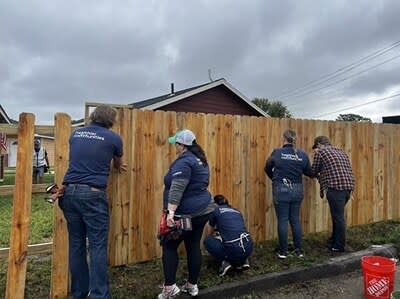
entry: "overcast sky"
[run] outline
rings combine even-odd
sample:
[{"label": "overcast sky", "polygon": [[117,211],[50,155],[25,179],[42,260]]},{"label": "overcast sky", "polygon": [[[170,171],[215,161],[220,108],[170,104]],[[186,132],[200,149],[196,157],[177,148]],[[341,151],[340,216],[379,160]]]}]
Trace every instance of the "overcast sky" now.
[{"label": "overcast sky", "polygon": [[370,118],[375,122],[382,122],[382,116],[400,115],[400,0],[345,1],[285,0],[274,1],[258,0],[237,1],[233,0],[183,0],[103,1],[99,0],[37,1],[1,0],[0,5],[0,103],[10,118],[18,120],[20,112],[31,112],[36,114],[36,124],[53,124],[55,112],[67,112],[73,120],[84,117],[84,102],[127,104],[169,93],[172,81],[178,90],[209,82],[209,68],[213,79],[224,78],[249,99],[256,97],[282,101],[295,118],[335,119],[339,114],[355,113]]}]

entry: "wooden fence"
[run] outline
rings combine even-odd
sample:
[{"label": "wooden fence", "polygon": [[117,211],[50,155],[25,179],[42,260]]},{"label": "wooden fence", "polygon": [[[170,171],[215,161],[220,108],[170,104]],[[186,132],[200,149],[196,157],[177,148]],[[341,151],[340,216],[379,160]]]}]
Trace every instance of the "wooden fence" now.
[{"label": "wooden fence", "polygon": [[[399,125],[286,119],[240,116],[133,110],[127,107],[118,106],[118,122],[113,129],[121,135],[124,141],[124,159],[128,166],[128,172],[121,175],[111,173],[108,189],[110,202],[111,220],[109,239],[109,261],[111,265],[120,265],[148,260],[160,256],[161,251],[156,236],[160,212],[162,205],[163,177],[176,155],[175,148],[166,141],[179,128],[188,128],[195,132],[199,144],[205,149],[211,170],[210,190],[213,194],[224,193],[232,204],[243,212],[250,231],[257,241],[276,238],[276,219],[273,207],[271,184],[263,170],[266,159],[274,148],[282,146],[281,134],[287,128],[293,128],[299,136],[297,147],[307,150],[312,160],[312,147],[314,136],[325,135],[330,137],[332,144],[344,149],[350,156],[356,179],[356,191],[346,209],[346,218],[349,225],[363,224],[400,217],[400,206],[398,202],[400,166],[400,132]],[[66,298],[68,283],[66,225],[59,208],[55,205],[51,298]],[[326,200],[319,197],[319,186],[315,180],[305,178],[305,196],[300,213],[305,234],[330,229],[330,215]],[[68,163],[68,137],[71,132],[70,117],[62,112],[55,115],[55,160],[56,182],[60,184]],[[20,180],[28,178],[19,175],[29,167],[28,162],[24,157],[25,150],[30,153],[33,136],[31,114],[21,114],[18,132],[18,149],[16,188],[21,186]],[[11,237],[7,289],[18,293],[16,289],[23,287],[23,277],[24,266],[17,268],[12,262],[26,259],[27,237],[18,239]],[[19,225],[13,220],[11,236],[29,234],[28,227]],[[32,192],[31,188],[25,183],[20,194],[14,194],[14,201],[31,201],[24,192]],[[29,222],[29,213],[14,213],[24,223]],[[19,277],[17,286],[12,280]],[[24,210],[30,209],[30,204],[26,204]],[[29,139],[26,144],[19,140]]]}]

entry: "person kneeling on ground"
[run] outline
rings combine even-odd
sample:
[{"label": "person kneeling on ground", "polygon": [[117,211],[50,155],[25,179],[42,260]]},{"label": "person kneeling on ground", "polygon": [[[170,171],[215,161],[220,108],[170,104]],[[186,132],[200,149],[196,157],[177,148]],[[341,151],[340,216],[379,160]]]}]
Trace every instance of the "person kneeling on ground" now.
[{"label": "person kneeling on ground", "polygon": [[250,267],[248,259],[253,250],[253,241],[246,228],[241,212],[229,205],[228,200],[222,195],[215,195],[214,200],[217,206],[211,215],[208,223],[206,229],[207,236],[204,240],[204,245],[206,249],[217,261],[221,263],[219,271],[219,276],[224,276],[232,266],[240,270],[244,270]]}]

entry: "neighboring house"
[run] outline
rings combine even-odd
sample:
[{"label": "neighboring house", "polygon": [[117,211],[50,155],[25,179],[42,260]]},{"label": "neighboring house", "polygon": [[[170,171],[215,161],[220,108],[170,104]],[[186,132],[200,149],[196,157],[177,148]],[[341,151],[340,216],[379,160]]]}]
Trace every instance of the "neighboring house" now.
[{"label": "neighboring house", "polygon": [[385,123],[396,124],[400,124],[400,115],[398,116],[390,116],[382,117],[382,122]]},{"label": "neighboring house", "polygon": [[268,116],[264,111],[253,103],[230,84],[223,78],[208,83],[178,91],[174,91],[174,84],[171,84],[171,93],[131,104],[133,108],[153,110],[184,112],[227,114],[238,115],[261,116]]},{"label": "neighboring house", "polygon": [[[7,150],[5,151],[0,146],[0,181],[2,181],[3,180],[4,168],[8,166],[9,154],[8,156],[9,150],[9,141],[6,135],[5,134],[6,140],[6,146]],[[0,124],[11,124],[11,120],[3,108],[0,103]],[[5,133],[3,132],[2,132],[0,129],[0,133]]]},{"label": "neighboring house", "polygon": [[[18,137],[17,135],[13,135],[7,134],[7,152],[4,156],[3,160],[4,164],[4,167],[16,167],[17,155],[17,151]],[[54,137],[35,134],[35,138],[42,140],[42,144],[46,149],[51,166],[54,166]],[[17,121],[10,119],[5,111],[0,104],[0,124],[14,124],[18,123]],[[33,140],[32,142],[32,152],[33,150]]]}]

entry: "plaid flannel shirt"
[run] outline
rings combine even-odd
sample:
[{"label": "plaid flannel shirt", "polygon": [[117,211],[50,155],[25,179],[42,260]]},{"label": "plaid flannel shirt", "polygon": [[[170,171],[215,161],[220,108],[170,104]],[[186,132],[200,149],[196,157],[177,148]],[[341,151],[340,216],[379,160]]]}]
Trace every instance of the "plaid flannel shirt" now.
[{"label": "plaid flannel shirt", "polygon": [[314,175],[318,176],[321,188],[321,192],[330,188],[337,190],[349,190],[353,191],[355,186],[355,181],[351,166],[350,161],[346,153],[342,150],[337,148],[330,145],[326,145],[325,147],[320,149],[314,154],[314,158],[312,166],[312,170]]}]

